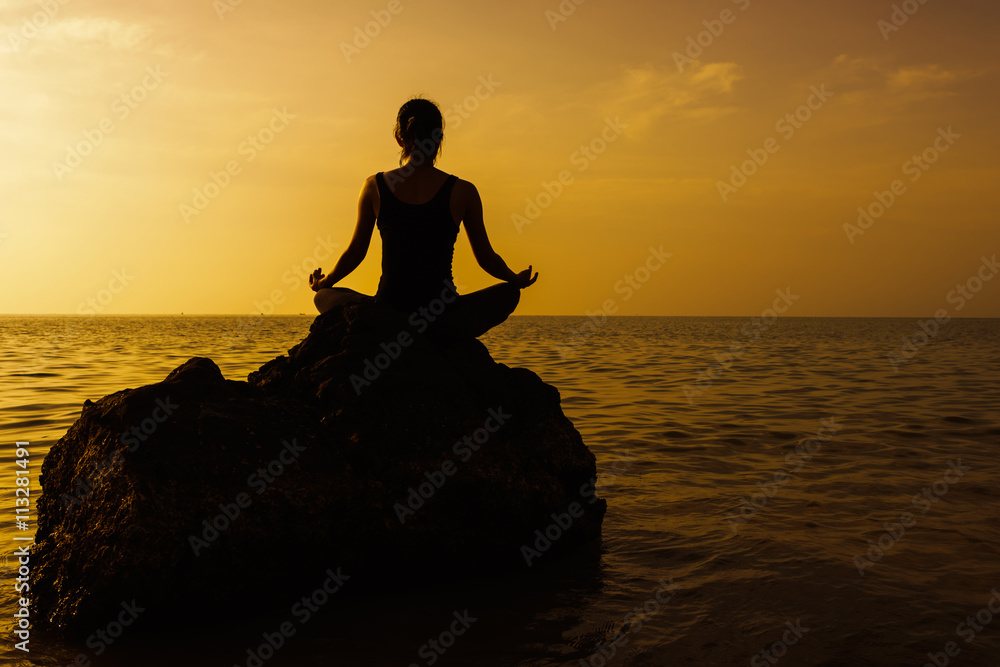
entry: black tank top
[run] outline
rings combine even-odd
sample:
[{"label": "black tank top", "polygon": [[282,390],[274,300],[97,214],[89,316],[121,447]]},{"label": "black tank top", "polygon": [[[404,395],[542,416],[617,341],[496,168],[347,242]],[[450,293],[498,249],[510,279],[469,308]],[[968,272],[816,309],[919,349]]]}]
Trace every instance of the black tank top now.
[{"label": "black tank top", "polygon": [[455,292],[452,274],[453,253],[458,229],[451,212],[451,193],[458,178],[452,174],[431,200],[423,204],[415,205],[400,201],[389,189],[382,172],[375,175],[381,202],[377,223],[382,241],[382,273],[375,299],[405,312],[412,312],[422,307],[427,307],[436,299],[441,299],[442,292]]}]

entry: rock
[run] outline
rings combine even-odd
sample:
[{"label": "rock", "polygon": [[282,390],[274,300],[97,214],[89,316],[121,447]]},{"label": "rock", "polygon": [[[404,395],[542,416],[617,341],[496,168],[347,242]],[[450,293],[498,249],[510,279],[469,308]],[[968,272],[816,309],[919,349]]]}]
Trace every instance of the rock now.
[{"label": "rock", "polygon": [[306,339],[241,382],[226,380],[211,359],[193,357],[157,384],[120,391],[85,405],[79,418],[43,461],[32,587],[35,620],[40,625],[85,630],[104,625],[124,601],[165,612],[196,600],[200,605],[239,607],[269,599],[273,591],[301,591],[307,578],[315,586],[315,573],[341,568],[354,592],[399,585],[416,577],[420,584],[526,567],[523,546],[535,550],[533,560],[558,558],[557,552],[598,540],[606,504],[594,494],[595,459],[560,408],[558,391],[527,370],[495,363],[479,340],[446,347],[418,334],[401,314],[368,302],[333,310],[316,318]]}]

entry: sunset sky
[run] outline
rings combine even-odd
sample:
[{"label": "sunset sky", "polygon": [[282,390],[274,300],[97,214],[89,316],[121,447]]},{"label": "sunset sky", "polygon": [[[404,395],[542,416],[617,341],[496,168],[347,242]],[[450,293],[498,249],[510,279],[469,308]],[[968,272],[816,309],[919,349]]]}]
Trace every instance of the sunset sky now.
[{"label": "sunset sky", "polygon": [[[329,272],[354,228],[358,190],[368,175],[395,167],[399,156],[391,131],[399,104],[418,93],[439,102],[448,120],[440,167],[478,185],[493,245],[515,271],[534,264],[540,281],[524,293],[517,314],[585,314],[612,300],[619,315],[760,315],[786,287],[799,297],[788,316],[930,316],[942,308],[957,316],[1000,316],[1000,279],[986,281],[958,313],[948,291],[991,274],[982,261],[999,253],[1000,110],[1000,10],[995,0],[908,0],[909,15],[886,1],[801,2],[748,0],[563,1],[343,0],[339,2],[255,0],[0,0],[0,201],[0,313],[313,313],[312,296],[303,276],[316,265]],[[456,244],[455,278],[462,292],[494,282],[475,265],[464,231]],[[373,294],[381,271],[377,230],[367,259],[342,285]],[[861,229],[858,208],[879,212],[876,191],[891,206]],[[651,248],[671,256],[662,262],[650,262]]]}]

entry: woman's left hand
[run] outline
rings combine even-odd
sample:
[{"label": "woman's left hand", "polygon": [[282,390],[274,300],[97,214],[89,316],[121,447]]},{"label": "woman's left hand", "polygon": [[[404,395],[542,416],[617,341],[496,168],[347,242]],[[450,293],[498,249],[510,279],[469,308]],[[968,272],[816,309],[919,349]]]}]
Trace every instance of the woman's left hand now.
[{"label": "woman's left hand", "polygon": [[322,282],[325,278],[321,268],[317,268],[309,277],[309,284],[313,291],[317,291],[323,288]]},{"label": "woman's left hand", "polygon": [[529,266],[527,269],[515,275],[511,282],[521,289],[523,289],[533,284],[537,280],[538,276],[537,271],[532,277],[532,266]]}]

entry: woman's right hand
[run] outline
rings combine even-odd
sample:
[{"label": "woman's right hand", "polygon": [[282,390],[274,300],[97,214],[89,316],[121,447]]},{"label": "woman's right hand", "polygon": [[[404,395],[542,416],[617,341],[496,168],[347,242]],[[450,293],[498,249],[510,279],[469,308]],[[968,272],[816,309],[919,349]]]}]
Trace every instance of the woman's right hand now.
[{"label": "woman's right hand", "polygon": [[532,266],[529,265],[528,269],[516,274],[510,282],[516,285],[518,288],[523,289],[533,284],[537,280],[538,276],[537,271],[532,278]]}]

